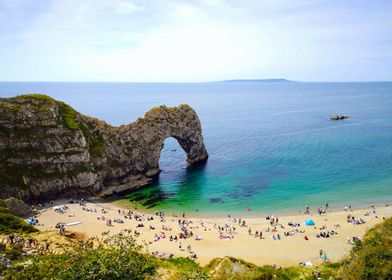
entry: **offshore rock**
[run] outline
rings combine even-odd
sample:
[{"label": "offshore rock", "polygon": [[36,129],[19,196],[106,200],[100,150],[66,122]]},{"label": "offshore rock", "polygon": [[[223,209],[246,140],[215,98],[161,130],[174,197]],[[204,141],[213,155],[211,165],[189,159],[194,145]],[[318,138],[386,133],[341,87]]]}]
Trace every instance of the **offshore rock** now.
[{"label": "offshore rock", "polygon": [[348,118],[350,116],[344,115],[331,115],[330,118],[332,120],[343,120]]},{"label": "offshore rock", "polygon": [[44,95],[31,94],[10,98],[0,98],[0,198],[16,197],[26,201],[56,198],[62,196],[107,195],[127,190],[132,190],[151,183],[160,172],[158,164],[165,138],[172,137],[176,139],[186,154],[186,159],[189,165],[194,165],[205,161],[208,157],[203,138],[200,121],[195,111],[188,104],[170,108],[165,106],[153,108],[131,124],[115,127],[97,119],[80,114],[68,105]]}]

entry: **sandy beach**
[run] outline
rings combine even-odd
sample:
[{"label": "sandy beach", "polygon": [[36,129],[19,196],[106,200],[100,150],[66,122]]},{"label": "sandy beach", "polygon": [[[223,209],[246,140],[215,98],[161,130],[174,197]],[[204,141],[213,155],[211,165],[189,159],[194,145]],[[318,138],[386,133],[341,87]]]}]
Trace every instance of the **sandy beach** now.
[{"label": "sandy beach", "polygon": [[[347,255],[352,245],[347,241],[353,237],[362,237],[369,228],[382,221],[384,217],[392,216],[392,206],[379,206],[360,209],[327,211],[319,216],[316,209],[311,209],[309,214],[296,214],[272,217],[275,223],[271,224],[272,219],[267,220],[265,216],[257,216],[253,212],[249,218],[245,212],[241,216],[194,218],[183,218],[182,214],[177,217],[167,214],[162,217],[154,214],[149,214],[123,208],[108,202],[86,202],[82,205],[65,201],[56,201],[53,205],[42,210],[38,216],[39,224],[37,228],[41,230],[56,230],[55,234],[60,234],[55,224],[79,222],[79,224],[65,227],[67,232],[76,232],[89,237],[102,237],[103,232],[112,235],[129,230],[140,233],[136,240],[147,244],[147,251],[171,254],[184,257],[192,255],[188,251],[194,252],[197,257],[196,261],[202,265],[206,264],[214,258],[228,256],[240,258],[258,265],[273,264],[284,266],[296,265],[304,261],[309,261],[313,264],[318,264],[323,261],[319,254],[322,249],[331,261],[336,261]],[[179,236],[185,226],[193,235],[187,238],[170,241],[170,237]],[[312,219],[316,226],[307,226],[303,223],[308,219]],[[328,238],[317,236],[321,233],[328,233]],[[347,221],[347,215],[353,216],[352,222]],[[59,207],[66,210],[54,210]],[[366,223],[356,224],[362,220]],[[107,225],[111,219],[111,226]],[[139,228],[140,223],[145,226]]]}]

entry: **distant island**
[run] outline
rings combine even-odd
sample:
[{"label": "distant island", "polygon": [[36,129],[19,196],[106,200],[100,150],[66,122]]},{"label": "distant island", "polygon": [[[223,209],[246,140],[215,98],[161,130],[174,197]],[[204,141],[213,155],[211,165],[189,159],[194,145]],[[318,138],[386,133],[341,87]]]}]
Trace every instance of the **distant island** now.
[{"label": "distant island", "polygon": [[219,82],[237,83],[292,83],[296,81],[286,80],[288,79],[275,78],[277,79],[242,79],[224,80]]}]

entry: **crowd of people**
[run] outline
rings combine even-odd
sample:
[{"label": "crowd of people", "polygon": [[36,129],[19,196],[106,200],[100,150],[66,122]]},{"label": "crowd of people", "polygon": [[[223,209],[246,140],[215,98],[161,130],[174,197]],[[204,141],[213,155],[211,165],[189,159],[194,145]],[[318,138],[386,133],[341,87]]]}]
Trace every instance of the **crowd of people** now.
[{"label": "crowd of people", "polygon": [[[329,229],[325,226],[318,227],[319,232],[314,232],[317,227],[308,225],[295,221],[291,221],[283,223],[280,218],[271,214],[265,217],[268,222],[269,226],[262,223],[253,231],[251,227],[255,227],[254,221],[251,225],[242,217],[233,217],[228,214],[226,222],[222,223],[223,219],[219,219],[220,223],[207,221],[185,218],[185,213],[178,216],[174,214],[167,219],[164,211],[157,211],[152,214],[134,212],[133,210],[118,209],[114,211],[106,208],[102,208],[97,220],[104,221],[108,227],[113,227],[115,223],[127,223],[127,220],[132,220],[137,222],[134,226],[142,231],[134,231],[134,236],[138,237],[147,231],[153,232],[152,238],[145,241],[150,244],[167,240],[171,242],[177,243],[179,251],[184,251],[183,244],[187,239],[191,238],[197,241],[204,240],[199,231],[208,231],[217,232],[217,240],[230,240],[235,239],[236,235],[240,234],[245,231],[250,237],[262,240],[267,238],[271,238],[277,241],[297,235],[303,235],[303,239],[308,240],[315,238],[330,238],[338,234],[337,229],[341,225],[334,225],[334,229]],[[366,222],[361,218],[356,218],[350,214],[347,217],[347,222],[355,224],[362,224]],[[318,215],[327,213],[329,206],[327,202],[324,207],[315,208]],[[80,203],[83,210],[88,212],[97,213],[98,211],[94,208],[87,208],[85,202]],[[190,257],[197,258],[196,253],[187,246],[187,251]],[[311,215],[311,208],[307,204],[304,211],[307,215]],[[351,205],[345,207],[345,211],[352,211]],[[172,224],[167,224],[167,220],[176,223],[173,230]],[[157,227],[157,221],[163,224]],[[64,205],[61,209],[66,209]],[[312,231],[307,230],[312,227]],[[114,216],[116,212],[117,216]]]},{"label": "crowd of people", "polygon": [[42,242],[40,243],[37,239],[30,237],[26,238],[12,233],[7,235],[7,239],[2,241],[9,245],[16,246],[23,249],[35,250],[38,252],[44,252],[49,251],[50,243],[48,242]]}]

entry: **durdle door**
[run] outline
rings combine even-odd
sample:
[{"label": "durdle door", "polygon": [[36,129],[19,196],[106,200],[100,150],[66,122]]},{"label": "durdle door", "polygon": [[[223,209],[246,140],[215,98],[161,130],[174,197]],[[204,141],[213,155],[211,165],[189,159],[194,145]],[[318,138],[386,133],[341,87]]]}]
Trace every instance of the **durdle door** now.
[{"label": "durdle door", "polygon": [[13,98],[0,98],[0,198],[16,197],[26,200],[34,200],[55,198],[59,196],[104,195],[135,189],[152,182],[159,173],[159,160],[164,141],[168,137],[174,137],[186,153],[186,159],[189,165],[195,165],[203,162],[209,157],[203,139],[200,121],[195,111],[188,105],[173,107],[162,106],[151,109],[143,117],[128,125],[114,127],[100,120],[80,114],[68,105],[44,95],[20,95]]}]

